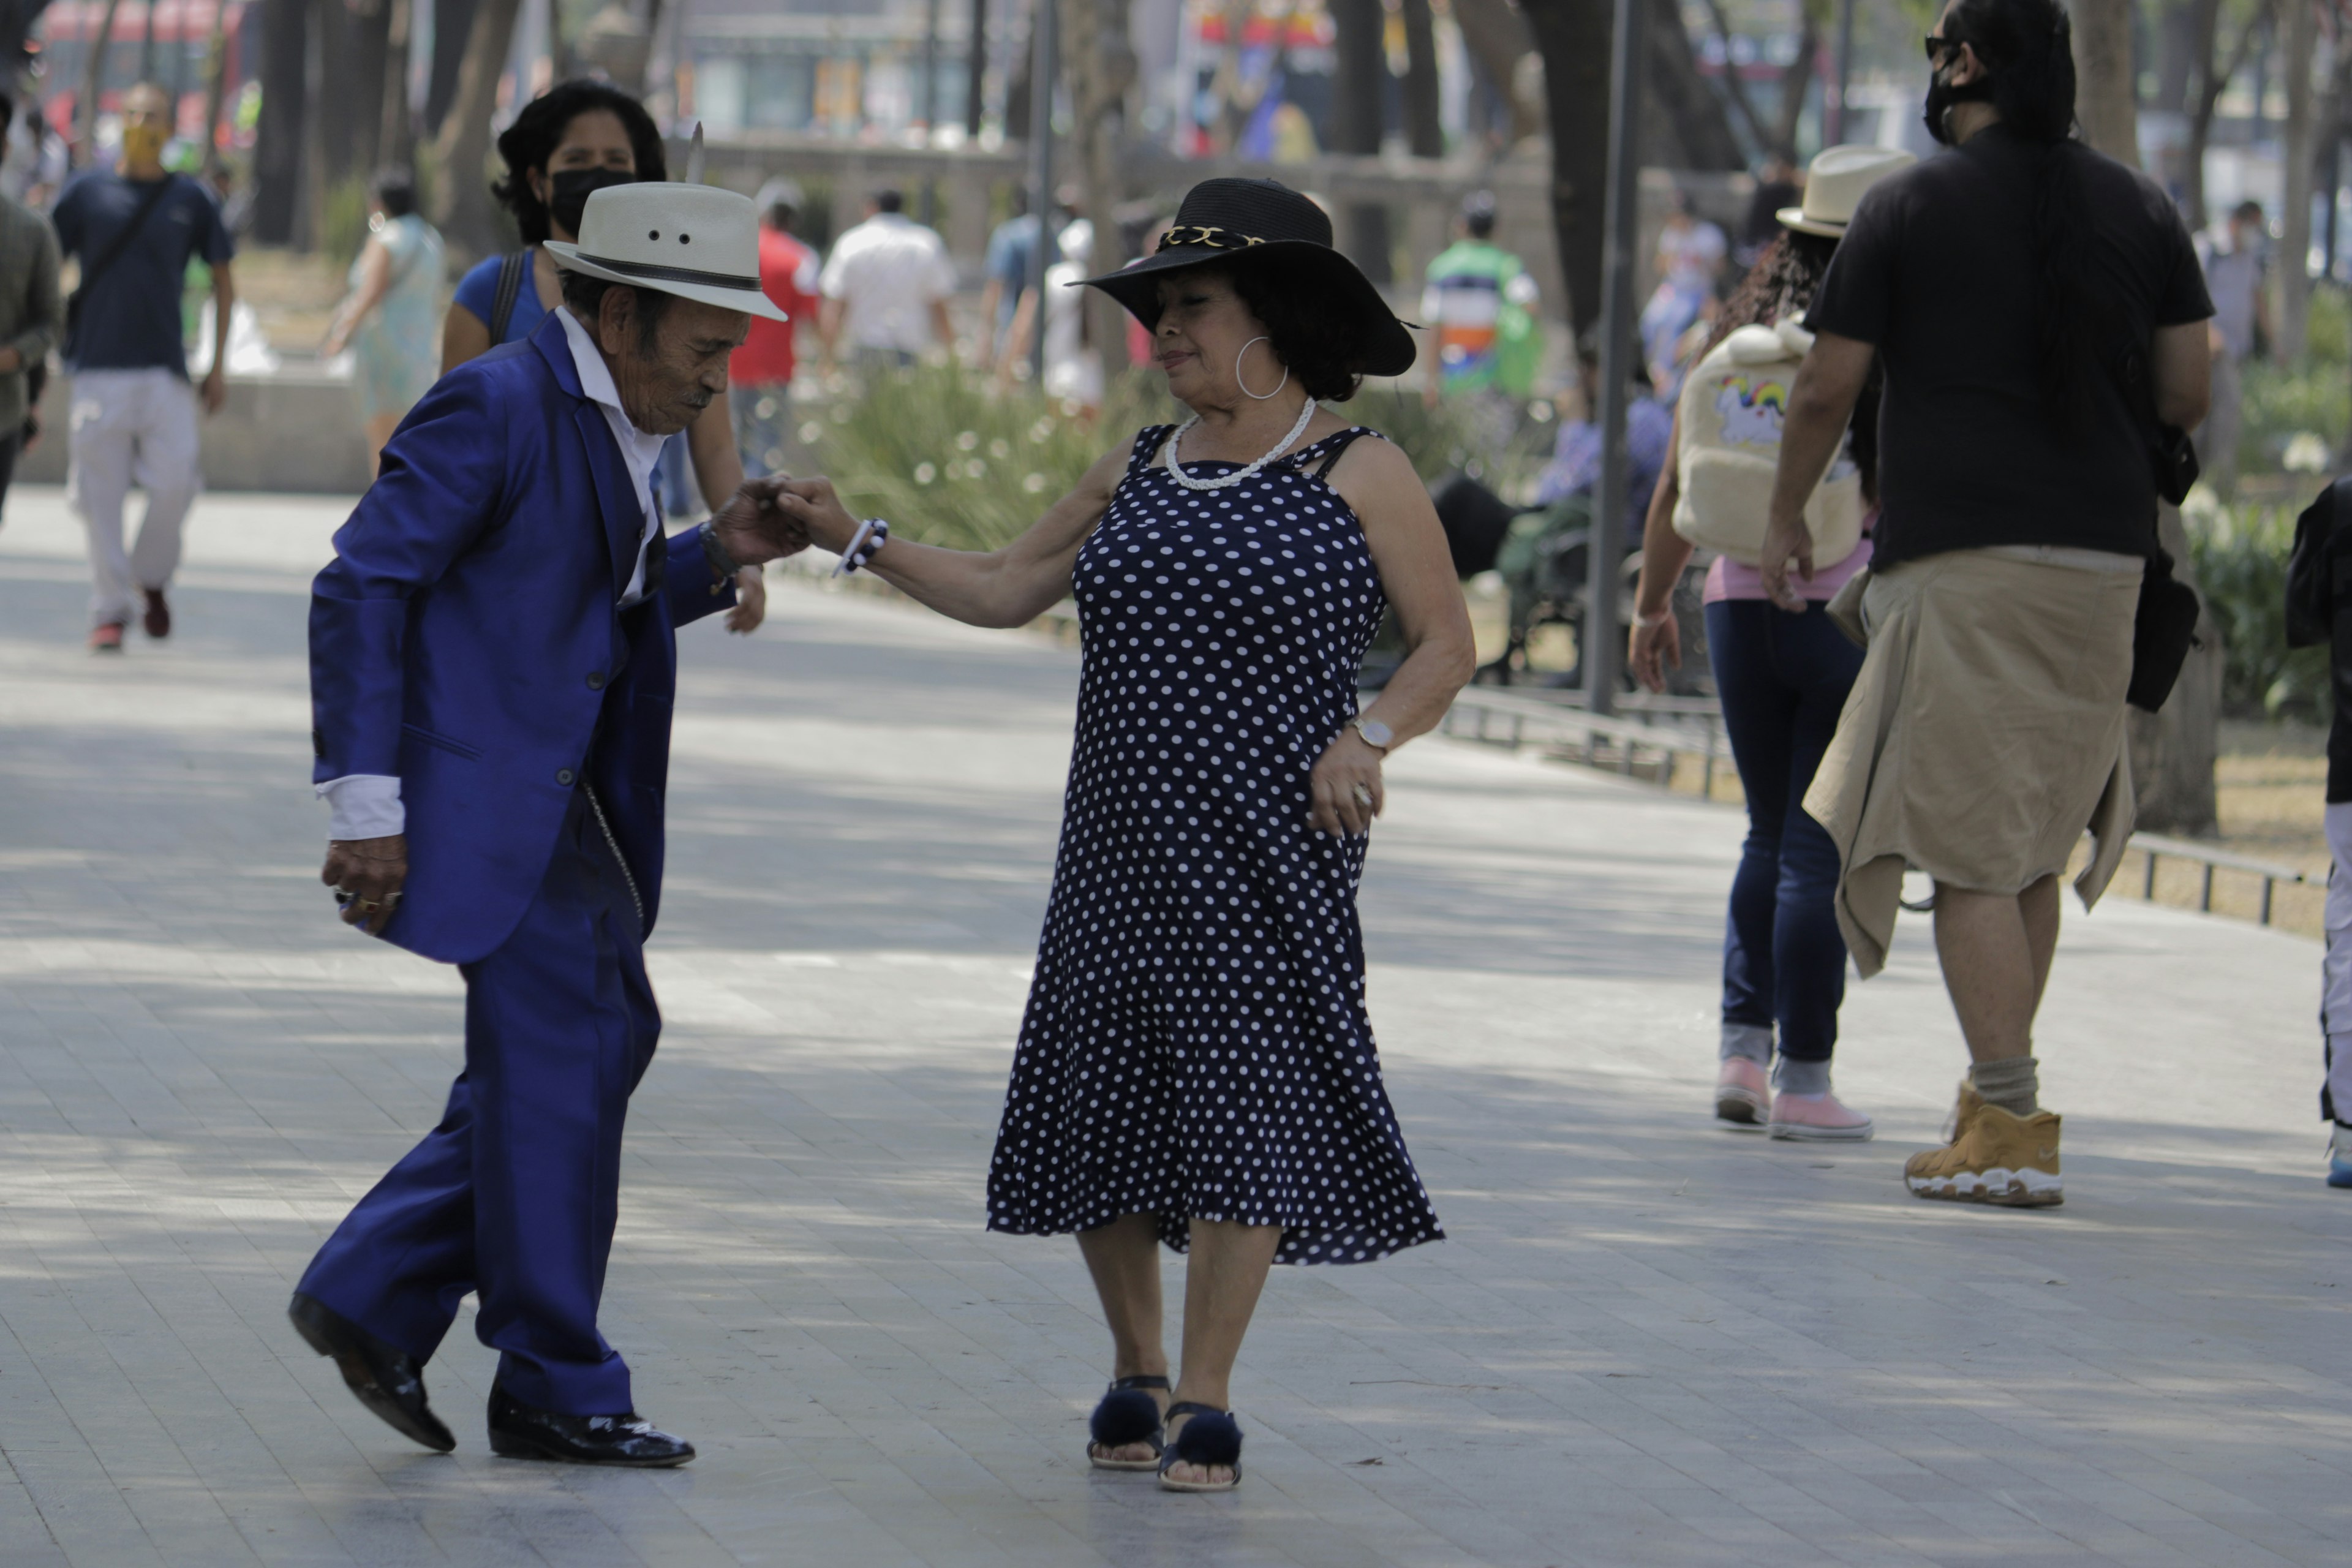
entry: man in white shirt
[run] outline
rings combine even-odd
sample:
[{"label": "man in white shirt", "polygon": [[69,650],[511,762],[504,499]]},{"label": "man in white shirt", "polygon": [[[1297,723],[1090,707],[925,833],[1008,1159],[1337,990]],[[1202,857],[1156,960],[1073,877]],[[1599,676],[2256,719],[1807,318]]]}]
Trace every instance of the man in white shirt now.
[{"label": "man in white shirt", "polygon": [[901,367],[913,363],[933,343],[951,348],[955,335],[947,302],[956,287],[955,268],[939,234],[904,216],[902,193],[885,188],[869,198],[866,219],[841,235],[820,273],[820,331],[828,369],[839,363],[842,337],[846,334],[854,359],[863,366]]}]

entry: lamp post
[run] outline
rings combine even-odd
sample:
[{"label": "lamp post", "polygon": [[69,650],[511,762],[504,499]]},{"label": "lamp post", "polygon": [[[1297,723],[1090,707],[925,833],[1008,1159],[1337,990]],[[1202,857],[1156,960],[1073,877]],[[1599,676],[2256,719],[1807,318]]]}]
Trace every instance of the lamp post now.
[{"label": "lamp post", "polygon": [[1601,469],[1590,542],[1585,623],[1578,654],[1589,710],[1599,715],[1612,712],[1623,657],[1619,613],[1630,457],[1626,448],[1627,390],[1635,368],[1633,321],[1635,247],[1638,229],[1640,102],[1650,0],[1615,0],[1611,79],[1610,154],[1605,195],[1600,359]]}]

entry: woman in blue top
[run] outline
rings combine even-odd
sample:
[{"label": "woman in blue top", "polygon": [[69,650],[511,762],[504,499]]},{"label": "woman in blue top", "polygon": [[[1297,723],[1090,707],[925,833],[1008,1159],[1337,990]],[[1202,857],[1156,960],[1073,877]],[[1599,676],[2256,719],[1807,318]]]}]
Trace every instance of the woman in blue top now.
[{"label": "woman in blue top", "polygon": [[[595,190],[621,184],[667,179],[666,157],[657,126],[636,99],[607,83],[579,79],[559,84],[526,106],[497,142],[508,176],[493,186],[493,195],[513,215],[524,243],[518,276],[507,279],[509,256],[492,256],[471,268],[458,284],[442,331],[442,374],[498,345],[529,338],[561,296],[558,272],[543,241],[574,242],[588,197]],[[744,481],[727,396],[721,393],[686,432],[698,488],[715,513]],[[751,567],[738,577],[738,603],[726,620],[730,630],[749,634],[764,617],[764,586],[759,567]],[[501,300],[502,281],[511,298]]]}]

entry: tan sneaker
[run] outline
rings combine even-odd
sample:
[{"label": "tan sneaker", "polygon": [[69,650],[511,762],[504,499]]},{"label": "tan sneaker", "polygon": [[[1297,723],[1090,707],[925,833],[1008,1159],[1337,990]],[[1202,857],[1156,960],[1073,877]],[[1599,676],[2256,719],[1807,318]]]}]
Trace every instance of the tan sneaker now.
[{"label": "tan sneaker", "polygon": [[2056,1206],[2063,1203],[2060,1158],[2061,1117],[2044,1110],[2023,1120],[2002,1108],[1986,1103],[1969,1083],[1961,1084],[1949,1142],[1943,1148],[1915,1154],[1906,1163],[1905,1179],[1911,1192],[1921,1197],[2024,1207]]}]

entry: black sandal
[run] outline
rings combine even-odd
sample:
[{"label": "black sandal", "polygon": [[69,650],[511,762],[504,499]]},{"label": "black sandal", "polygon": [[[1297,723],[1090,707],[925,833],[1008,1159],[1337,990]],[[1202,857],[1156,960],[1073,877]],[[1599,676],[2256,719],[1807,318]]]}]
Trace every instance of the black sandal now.
[{"label": "black sandal", "polygon": [[[1164,1420],[1158,1402],[1149,1391],[1169,1391],[1171,1385],[1165,1375],[1137,1375],[1114,1380],[1091,1415],[1089,1426],[1091,1440],[1087,1455],[1095,1468],[1123,1471],[1150,1471],[1160,1468],[1164,1448]],[[1154,1456],[1148,1459],[1111,1459],[1102,1452],[1138,1444],[1149,1444]]]},{"label": "black sandal", "polygon": [[[1181,1492],[1216,1492],[1236,1489],[1244,1474],[1240,1461],[1243,1436],[1233,1414],[1193,1402],[1181,1402],[1171,1405],[1166,1414],[1169,1418],[1183,1415],[1189,1417],[1171,1443],[1166,1446],[1158,1466],[1160,1485],[1165,1489]],[[1171,1479],[1170,1468],[1179,1461],[1201,1467],[1225,1467],[1231,1468],[1231,1479],[1223,1481],[1181,1481]]]}]

